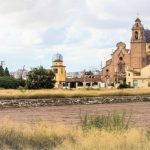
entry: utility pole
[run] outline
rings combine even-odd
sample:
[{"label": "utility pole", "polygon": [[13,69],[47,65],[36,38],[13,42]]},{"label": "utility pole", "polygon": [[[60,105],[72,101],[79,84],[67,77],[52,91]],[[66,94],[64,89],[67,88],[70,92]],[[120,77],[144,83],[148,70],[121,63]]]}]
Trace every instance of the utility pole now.
[{"label": "utility pole", "polygon": [[0,66],[4,67],[5,63],[5,61],[0,61]]}]

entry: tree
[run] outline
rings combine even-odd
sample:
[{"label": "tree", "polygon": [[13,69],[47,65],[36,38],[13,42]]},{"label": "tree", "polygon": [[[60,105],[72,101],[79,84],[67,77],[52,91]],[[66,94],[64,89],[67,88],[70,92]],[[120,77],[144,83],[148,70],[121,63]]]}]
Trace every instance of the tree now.
[{"label": "tree", "polygon": [[8,68],[6,66],[4,73],[5,76],[9,76],[10,78],[10,74]]},{"label": "tree", "polygon": [[4,72],[3,66],[0,66],[0,76],[4,76],[5,73]]},{"label": "tree", "polygon": [[54,79],[55,75],[53,71],[51,70],[47,70],[45,69],[41,66],[37,68],[34,68],[28,73],[27,78],[26,85],[28,89],[33,89],[52,88],[54,87],[55,81]]}]

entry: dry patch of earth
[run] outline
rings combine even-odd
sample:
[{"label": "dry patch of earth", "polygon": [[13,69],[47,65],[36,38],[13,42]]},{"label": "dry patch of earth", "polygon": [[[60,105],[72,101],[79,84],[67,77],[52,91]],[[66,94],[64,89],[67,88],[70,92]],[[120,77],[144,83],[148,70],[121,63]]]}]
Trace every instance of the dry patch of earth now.
[{"label": "dry patch of earth", "polygon": [[6,108],[0,109],[0,119],[1,121],[7,118],[9,120],[19,123],[32,123],[36,120],[40,120],[47,121],[53,124],[54,123],[62,123],[66,125],[75,125],[79,123],[80,121],[80,116],[86,113],[93,115],[94,114],[103,114],[114,111],[114,110],[119,111],[123,111],[125,110],[128,114],[132,112],[132,119],[135,124],[136,127],[150,127],[150,102],[139,102],[137,103],[127,103],[109,104],[89,105],[75,105],[59,106],[39,107],[19,108]]}]

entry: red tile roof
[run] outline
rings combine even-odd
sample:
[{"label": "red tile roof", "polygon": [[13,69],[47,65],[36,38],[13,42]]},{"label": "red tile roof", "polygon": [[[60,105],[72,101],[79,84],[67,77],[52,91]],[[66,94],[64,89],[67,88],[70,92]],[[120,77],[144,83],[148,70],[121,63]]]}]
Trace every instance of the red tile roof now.
[{"label": "red tile roof", "polygon": [[100,82],[101,80],[100,75],[86,75],[84,76],[83,76],[80,78],[75,77],[77,78],[66,78],[66,82]]}]

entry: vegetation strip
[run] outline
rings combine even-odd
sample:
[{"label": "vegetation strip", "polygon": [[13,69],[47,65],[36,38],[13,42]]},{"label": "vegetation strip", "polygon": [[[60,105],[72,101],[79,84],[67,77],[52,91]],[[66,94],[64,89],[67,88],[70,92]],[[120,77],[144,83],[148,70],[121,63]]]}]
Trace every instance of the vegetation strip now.
[{"label": "vegetation strip", "polygon": [[0,92],[0,97],[1,101],[3,99],[41,99],[58,98],[71,98],[88,97],[93,97],[110,96],[135,96],[139,95],[143,96],[144,95],[150,95],[150,88],[142,89],[76,89],[61,89],[39,90],[28,90],[21,88],[17,90],[13,90],[7,89],[9,90],[1,89]]},{"label": "vegetation strip", "polygon": [[0,149],[3,150],[44,150],[96,150],[100,149],[107,150],[146,150],[150,149],[150,130],[148,129],[143,130],[143,131],[139,129],[135,129],[131,122],[131,116],[125,112],[121,113],[117,112],[113,112],[104,116],[94,115],[96,116],[90,116],[86,115],[81,117],[81,124],[76,127],[65,127],[62,125],[57,125],[51,126],[50,124],[43,122],[36,122],[36,121],[29,125],[20,125],[6,121],[5,122],[1,122],[0,127]]}]

